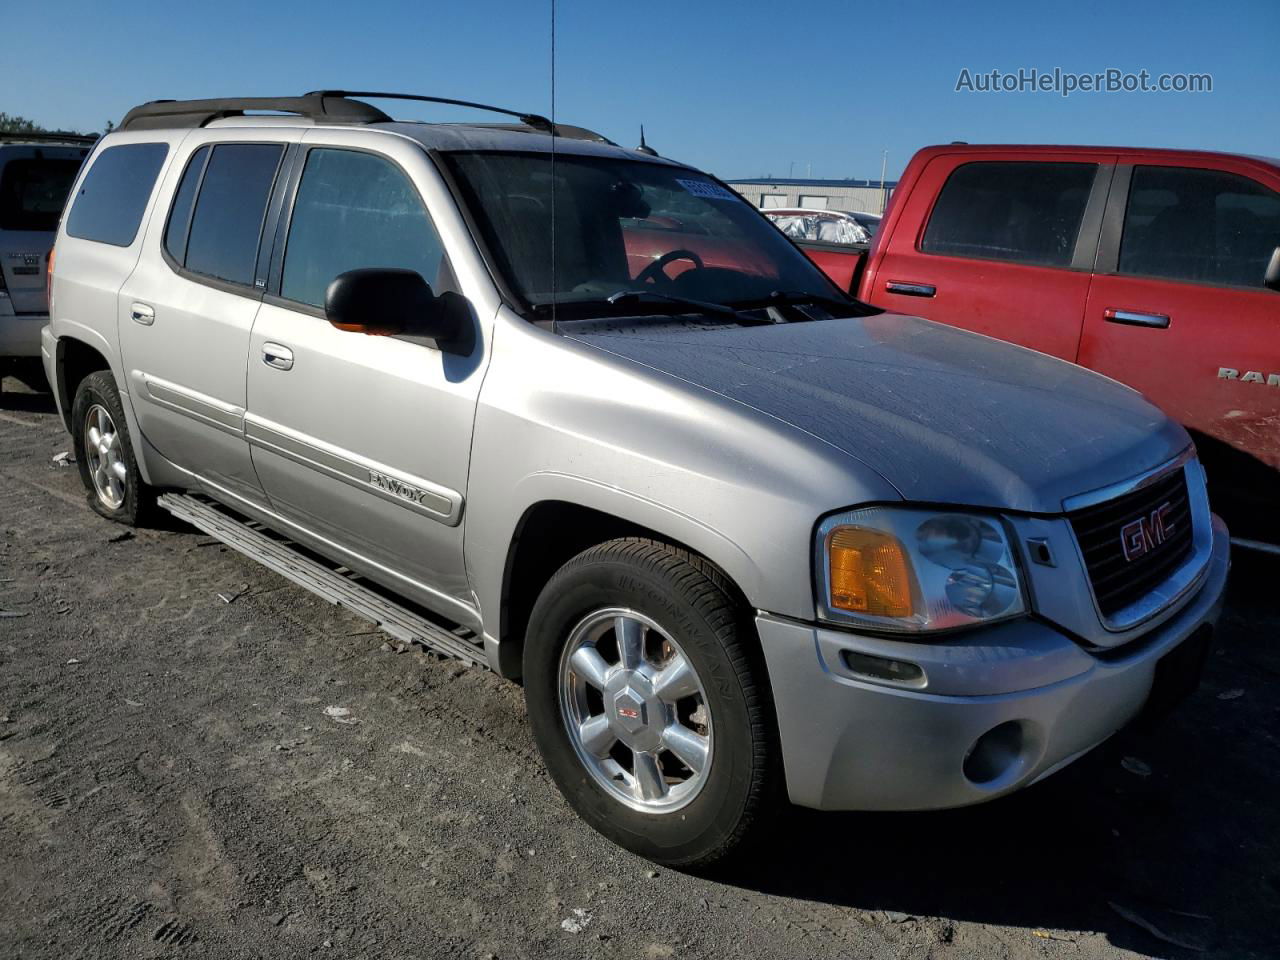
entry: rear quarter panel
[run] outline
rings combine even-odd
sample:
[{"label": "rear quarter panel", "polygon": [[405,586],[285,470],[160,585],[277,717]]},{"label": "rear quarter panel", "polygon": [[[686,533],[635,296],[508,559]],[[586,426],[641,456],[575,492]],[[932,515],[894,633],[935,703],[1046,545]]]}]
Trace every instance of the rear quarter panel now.
[{"label": "rear quarter panel", "polygon": [[166,180],[166,172],[174,157],[175,147],[187,132],[151,131],[111,134],[99,142],[79,173],[68,200],[67,211],[73,206],[83,181],[96,159],[109,147],[132,143],[166,143],[169,149],[147,202],[140,224],[131,244],[125,247],[72,237],[66,233],[67,215],[65,211],[58,231],[49,328],[53,337],[77,339],[102,354],[106,359],[120,391],[138,462],[145,478],[149,480],[140,432],[129,398],[127,379],[118,347],[118,291],[136,267],[150,220]]}]

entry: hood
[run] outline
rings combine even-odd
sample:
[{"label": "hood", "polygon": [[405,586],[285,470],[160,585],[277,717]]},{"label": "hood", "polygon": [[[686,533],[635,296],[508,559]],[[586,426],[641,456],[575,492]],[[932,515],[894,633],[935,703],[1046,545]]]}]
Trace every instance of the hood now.
[{"label": "hood", "polygon": [[1060,514],[1064,499],[1135,476],[1176,456],[1191,443],[1185,432],[1132,389],[1080,367],[1031,350],[918,318],[882,313],[871,317],[766,326],[694,330],[647,327],[643,323],[621,330],[568,336],[735,400],[831,444],[874,469],[908,500]]}]

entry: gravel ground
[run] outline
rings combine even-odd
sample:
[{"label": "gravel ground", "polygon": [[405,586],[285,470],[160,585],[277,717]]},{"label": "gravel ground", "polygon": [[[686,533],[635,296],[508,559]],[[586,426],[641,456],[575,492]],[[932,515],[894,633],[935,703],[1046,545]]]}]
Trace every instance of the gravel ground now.
[{"label": "gravel ground", "polygon": [[748,867],[706,879],[657,868],[613,847],[574,818],[543,771],[528,731],[520,688],[484,672],[420,652],[390,653],[383,635],[187,527],[130,531],[97,518],[85,505],[76,470],[51,462],[69,444],[47,395],[9,393],[0,412],[0,609],[19,616],[0,616],[0,958],[482,957],[1059,958],[1280,956],[1280,786],[1277,561],[1239,554],[1226,615],[1201,690],[1157,732],[1126,731],[1047,783],[986,806],[941,814],[843,815],[787,811]]}]

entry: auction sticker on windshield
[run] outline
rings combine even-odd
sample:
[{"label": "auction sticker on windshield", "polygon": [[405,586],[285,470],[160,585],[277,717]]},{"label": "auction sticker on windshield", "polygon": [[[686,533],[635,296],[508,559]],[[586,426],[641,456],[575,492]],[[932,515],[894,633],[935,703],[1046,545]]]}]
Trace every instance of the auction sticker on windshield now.
[{"label": "auction sticker on windshield", "polygon": [[683,179],[677,178],[676,182],[690,193],[696,196],[709,199],[734,200],[739,199],[731,191],[713,183],[706,181]]}]

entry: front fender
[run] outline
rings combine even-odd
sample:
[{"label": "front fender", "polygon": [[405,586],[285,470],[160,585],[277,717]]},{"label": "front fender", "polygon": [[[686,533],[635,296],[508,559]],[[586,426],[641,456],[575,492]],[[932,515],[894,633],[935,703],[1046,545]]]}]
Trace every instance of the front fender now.
[{"label": "front fender", "polygon": [[653,369],[524,323],[500,319],[495,331],[494,352],[477,411],[465,524],[466,566],[489,643],[497,643],[510,547],[528,510],[540,502],[562,500],[651,530],[707,557],[729,576],[753,608],[804,620],[815,615],[810,544],[818,517],[854,503],[898,499],[895,489],[863,464],[828,444],[733,401]]}]

